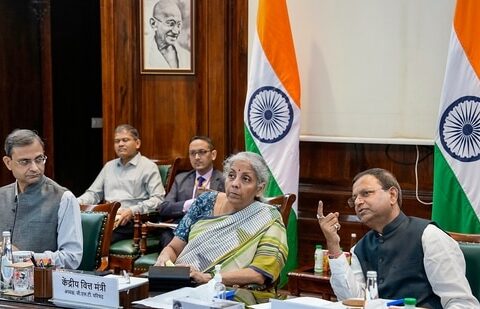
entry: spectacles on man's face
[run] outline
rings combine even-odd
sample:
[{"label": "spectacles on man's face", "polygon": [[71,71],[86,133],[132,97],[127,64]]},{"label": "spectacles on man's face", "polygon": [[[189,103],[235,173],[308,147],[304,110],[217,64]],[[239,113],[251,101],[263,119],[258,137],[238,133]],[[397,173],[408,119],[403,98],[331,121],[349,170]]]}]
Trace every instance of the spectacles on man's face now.
[{"label": "spectacles on man's face", "polygon": [[176,27],[180,29],[182,28],[182,21],[176,21],[173,19],[168,19],[164,21],[163,21],[159,19],[154,16],[153,17],[154,19],[159,22],[164,24],[165,25],[170,28]]},{"label": "spectacles on man's face", "polygon": [[114,139],[114,144],[119,144],[120,142],[127,143],[131,141],[133,141],[136,139],[130,138],[126,137],[128,138]]},{"label": "spectacles on man's face", "polygon": [[14,160],[19,166],[26,167],[30,166],[32,163],[33,162],[37,165],[43,165],[46,163],[47,157],[46,155],[41,155],[33,159],[26,159]]},{"label": "spectacles on man's face", "polygon": [[208,153],[212,151],[210,150],[201,149],[199,150],[193,150],[189,151],[190,158],[191,157],[196,157],[196,155],[199,155],[201,157],[205,156]]},{"label": "spectacles on man's face", "polygon": [[352,197],[348,199],[347,204],[348,202],[349,207],[353,208],[357,205],[355,204],[358,197],[365,199],[369,197],[375,193],[375,192],[381,190],[386,191],[388,191],[382,188],[378,188],[378,189],[365,190],[361,190],[358,194],[354,195],[352,195]]}]

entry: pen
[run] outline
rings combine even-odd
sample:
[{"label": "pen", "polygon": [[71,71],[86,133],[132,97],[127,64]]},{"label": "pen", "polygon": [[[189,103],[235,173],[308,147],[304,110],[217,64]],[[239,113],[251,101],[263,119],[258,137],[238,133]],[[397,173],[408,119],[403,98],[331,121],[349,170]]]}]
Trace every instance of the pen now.
[{"label": "pen", "polygon": [[235,293],[236,291],[234,290],[229,290],[225,292],[225,299],[229,300],[233,299],[234,295],[235,297]]},{"label": "pen", "polygon": [[35,259],[32,255],[31,258],[30,257],[32,264],[33,262],[34,267],[38,267]]},{"label": "pen", "polygon": [[402,298],[403,299],[399,299],[391,301],[387,303],[386,304],[387,308],[388,306],[403,305],[404,303],[404,299]]}]

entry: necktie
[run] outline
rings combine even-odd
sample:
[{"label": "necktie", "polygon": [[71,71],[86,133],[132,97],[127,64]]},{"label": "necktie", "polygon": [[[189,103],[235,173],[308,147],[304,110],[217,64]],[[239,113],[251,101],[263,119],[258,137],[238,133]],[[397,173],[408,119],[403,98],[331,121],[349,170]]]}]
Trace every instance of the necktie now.
[{"label": "necktie", "polygon": [[205,180],[206,179],[201,176],[200,175],[197,179],[197,187],[202,187],[203,184]]}]

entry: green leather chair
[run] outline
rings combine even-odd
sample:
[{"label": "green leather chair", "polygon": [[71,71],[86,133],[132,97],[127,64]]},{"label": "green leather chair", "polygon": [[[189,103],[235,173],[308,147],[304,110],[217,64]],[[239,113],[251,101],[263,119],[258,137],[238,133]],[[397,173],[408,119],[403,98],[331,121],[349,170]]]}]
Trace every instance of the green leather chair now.
[{"label": "green leather chair", "polygon": [[453,232],[448,232],[453,239],[457,240],[464,256],[466,264],[466,277],[469,283],[472,290],[473,295],[480,301],[480,234],[468,234]]},{"label": "green leather chair", "polygon": [[[110,247],[110,267],[114,269],[117,272],[122,269],[132,272],[134,271],[134,261],[141,255],[140,251],[141,227],[143,222],[151,221],[155,222],[158,221],[158,212],[140,215],[136,215],[134,219],[134,234],[133,239],[122,240],[112,244]],[[174,158],[176,159],[152,160],[157,164],[166,193],[168,192],[173,184],[178,164],[180,162],[180,158]],[[148,236],[146,242],[146,247],[148,252],[159,252],[159,238],[154,236]]]},{"label": "green leather chair", "polygon": [[157,260],[158,256],[159,256],[159,252],[156,252],[152,253],[146,254],[138,258],[134,263],[134,269],[133,273],[136,275],[144,273],[148,271],[150,266],[153,266]]},{"label": "green leather chair", "polygon": [[[117,274],[121,270],[126,270],[129,272],[133,272],[133,268],[134,262],[140,255],[140,237],[141,223],[140,215],[136,215],[134,218],[134,234],[133,239],[127,239],[121,240],[112,244],[109,249],[109,258],[110,268],[114,270]],[[148,245],[151,250],[158,250],[159,246],[159,240],[153,238],[148,240]],[[154,213],[152,214],[147,214],[141,215],[141,217],[153,217],[157,215]]]},{"label": "green leather chair", "polygon": [[480,243],[473,243],[459,242],[460,249],[461,249],[464,255],[466,264],[466,276],[472,290],[473,295],[480,301]]},{"label": "green leather chair", "polygon": [[105,231],[105,226],[107,219],[108,214],[101,212],[82,212],[81,217],[83,233],[83,254],[82,261],[78,269],[83,270],[93,270],[97,269],[100,255],[101,243],[103,235]]},{"label": "green leather chair", "polygon": [[81,216],[83,239],[83,254],[82,261],[78,269],[91,271],[94,270],[98,270],[102,271],[108,269],[108,250],[110,241],[116,212],[120,206],[120,203],[116,202],[96,205],[81,205]]}]

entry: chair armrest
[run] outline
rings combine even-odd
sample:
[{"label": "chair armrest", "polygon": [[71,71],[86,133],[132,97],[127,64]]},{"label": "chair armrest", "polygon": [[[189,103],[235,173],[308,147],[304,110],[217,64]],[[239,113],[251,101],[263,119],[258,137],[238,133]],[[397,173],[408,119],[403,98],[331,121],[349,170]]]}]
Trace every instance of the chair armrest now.
[{"label": "chair armrest", "polygon": [[176,229],[178,225],[179,224],[167,222],[161,222],[155,223],[148,221],[145,223],[146,227],[153,229],[158,228],[167,228]]},{"label": "chair armrest", "polygon": [[139,248],[141,257],[142,256],[148,253],[148,245],[147,243],[150,232],[155,230],[168,228],[166,229],[174,229],[176,228],[178,224],[164,222],[154,223],[148,221],[141,224],[141,229],[140,250]]}]

